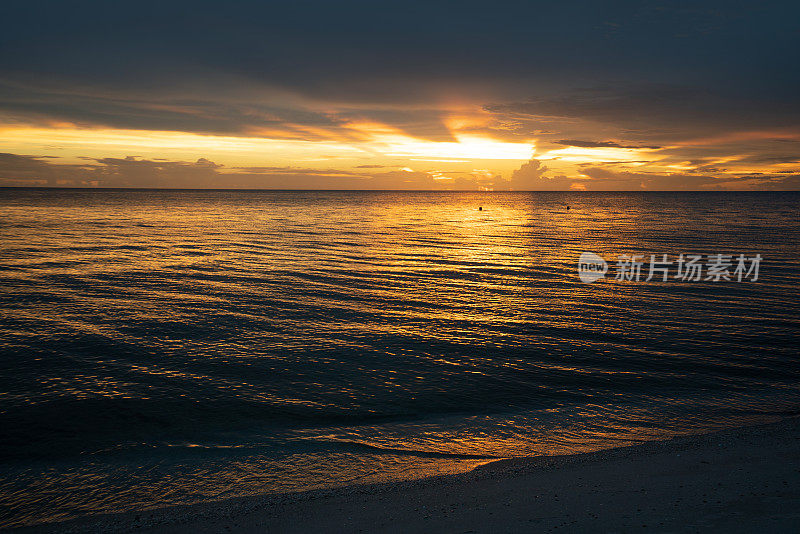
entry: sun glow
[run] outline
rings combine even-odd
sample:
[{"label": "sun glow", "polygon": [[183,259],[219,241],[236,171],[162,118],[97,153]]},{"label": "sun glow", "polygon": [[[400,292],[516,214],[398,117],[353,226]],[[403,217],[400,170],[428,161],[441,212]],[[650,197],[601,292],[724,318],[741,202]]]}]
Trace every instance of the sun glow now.
[{"label": "sun glow", "polygon": [[459,128],[476,126],[484,123],[477,122],[474,118],[470,121],[462,120],[447,120],[447,127],[454,141],[440,141],[410,136],[405,132],[386,124],[368,121],[350,122],[347,127],[355,139],[359,139],[360,144],[369,150],[387,157],[415,158],[420,161],[443,162],[468,162],[474,160],[515,160],[524,161],[530,159],[535,149],[535,140],[526,140],[522,142],[508,142],[492,138],[486,135],[470,134],[459,132]]},{"label": "sun glow", "polygon": [[389,156],[427,158],[445,158],[465,160],[481,159],[486,160],[529,160],[535,148],[534,143],[511,143],[496,140],[486,137],[461,135],[456,137],[457,142],[441,142],[427,141],[406,137],[375,139],[380,144],[384,144],[385,154]]},{"label": "sun glow", "polygon": [[312,139],[292,139],[261,136],[236,136],[206,135],[169,131],[146,131],[100,128],[84,128],[66,124],[53,127],[15,126],[0,128],[0,143],[6,150],[27,153],[46,153],[69,159],[84,157],[119,157],[131,155],[146,157],[158,156],[193,160],[202,157],[231,164],[252,164],[270,161],[272,165],[292,165],[298,162],[320,161],[320,154],[328,155],[326,159],[358,161],[368,158],[377,159],[415,158],[422,161],[467,163],[473,160],[529,160],[535,148],[535,141],[513,143],[494,139],[487,136],[454,133],[455,141],[436,141],[417,138],[385,125],[361,123],[349,125],[349,132],[329,133],[323,140],[317,131]]},{"label": "sun glow", "polygon": [[[220,174],[239,173],[242,168],[265,169],[270,173],[280,169],[302,170],[301,175],[310,176],[319,171],[327,176],[368,177],[372,175],[414,169],[415,179],[426,176],[437,182],[455,183],[464,178],[476,185],[476,168],[490,168],[487,184],[500,176],[507,180],[532,157],[546,165],[547,176],[576,177],[572,188],[587,187],[591,180],[581,177],[580,167],[587,165],[622,165],[637,172],[670,174],[692,172],[697,166],[697,161],[672,157],[667,151],[653,148],[591,147],[568,146],[536,149],[544,143],[532,138],[513,142],[492,137],[490,132],[474,132],[476,121],[451,121],[442,140],[416,137],[388,124],[362,121],[331,129],[295,130],[296,138],[281,137],[263,132],[258,135],[206,135],[182,132],[80,127],[65,123],[36,126],[11,125],[0,128],[0,152],[49,156],[52,164],[94,165],[105,158],[137,157],[141,160],[195,162],[201,158],[213,162]],[[790,161],[758,166],[747,160],[748,152],[705,157],[701,162],[710,174],[722,172],[709,167],[724,167],[726,173],[792,172],[796,165]]]}]

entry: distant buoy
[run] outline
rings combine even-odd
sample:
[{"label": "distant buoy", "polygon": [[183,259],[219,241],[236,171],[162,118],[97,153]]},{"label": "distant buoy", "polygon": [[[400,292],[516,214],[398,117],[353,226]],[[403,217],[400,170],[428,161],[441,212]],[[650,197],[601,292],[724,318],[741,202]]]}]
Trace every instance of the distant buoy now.
[{"label": "distant buoy", "polygon": [[482,211],[482,206],[479,206],[478,210],[481,211]]},{"label": "distant buoy", "polygon": [[570,208],[569,204],[568,206],[567,204],[566,209],[569,210]]}]

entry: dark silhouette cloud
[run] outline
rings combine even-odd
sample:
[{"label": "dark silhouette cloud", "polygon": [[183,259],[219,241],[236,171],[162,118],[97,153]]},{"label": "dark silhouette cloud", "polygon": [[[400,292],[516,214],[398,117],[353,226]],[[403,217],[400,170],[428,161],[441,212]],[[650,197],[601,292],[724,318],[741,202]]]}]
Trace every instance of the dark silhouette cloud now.
[{"label": "dark silhouette cloud", "polygon": [[751,175],[740,176],[722,175],[704,175],[680,173],[667,174],[630,172],[607,169],[603,167],[594,167],[582,171],[591,179],[584,182],[589,190],[615,190],[622,191],[637,190],[660,191],[692,191],[742,189],[751,190],[794,190],[797,186],[799,176]]},{"label": "dark silhouette cloud", "polygon": [[800,154],[786,155],[780,155],[764,154],[762,155],[747,156],[739,160],[740,162],[765,163],[800,163]]},{"label": "dark silhouette cloud", "polygon": [[499,190],[536,191],[582,189],[598,191],[611,190],[699,190],[722,189],[793,190],[800,186],[800,175],[793,171],[766,174],[748,173],[738,175],[677,173],[665,174],[626,171],[602,166],[583,168],[581,177],[577,178],[553,173],[541,161],[533,159],[525,163],[506,180],[500,175],[486,177],[462,173],[443,179],[430,173],[406,170],[394,170],[377,172],[285,167],[240,167],[228,169],[203,157],[193,162],[142,159],[131,156],[123,158],[86,158],[86,163],[81,165],[60,163],[57,159],[0,152],[0,186],[129,187],[178,188],[309,189],[440,190],[473,190],[485,188]]},{"label": "dark silhouette cloud", "polygon": [[531,190],[564,190],[569,188],[569,182],[563,177],[553,178],[549,178],[544,175],[549,169],[538,160],[532,159],[513,172],[511,178],[508,183],[509,189],[526,191]]},{"label": "dark silhouette cloud", "polygon": [[498,176],[488,181],[476,176],[443,179],[430,173],[406,170],[386,170],[379,172],[356,172],[345,170],[284,167],[248,167],[228,169],[208,159],[200,158],[194,162],[141,159],[137,157],[86,159],[87,163],[80,165],[57,163],[35,156],[0,153],[0,186],[107,187],[188,188],[300,189],[446,190],[450,189],[475,190],[482,187],[507,189],[507,183]]},{"label": "dark silhouette cloud", "polygon": [[593,141],[571,140],[559,140],[554,142],[561,145],[578,147],[589,148],[600,148],[605,147],[629,149],[660,149],[660,146],[623,145],[612,141],[603,141],[599,142]]}]

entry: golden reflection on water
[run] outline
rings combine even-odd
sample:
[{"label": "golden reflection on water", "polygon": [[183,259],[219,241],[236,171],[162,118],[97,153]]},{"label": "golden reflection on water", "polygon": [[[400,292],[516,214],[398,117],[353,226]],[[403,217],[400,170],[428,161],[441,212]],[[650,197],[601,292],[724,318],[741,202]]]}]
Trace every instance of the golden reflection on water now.
[{"label": "golden reflection on water", "polygon": [[[0,480],[0,495],[24,522],[140,507],[457,472],[500,458],[583,452],[763,420],[796,406],[798,377],[788,366],[792,331],[780,321],[797,308],[798,240],[793,200],[750,199],[749,218],[724,197],[612,195],[439,193],[123,192],[74,192],[57,197],[7,198],[0,213],[0,267],[4,349],[13,349],[15,374],[0,393],[11,433],[9,452],[62,467],[42,470],[21,459]],[[621,253],[759,253],[781,263],[760,285],[689,285],[675,281],[641,284],[606,281],[583,285],[576,276],[577,257],[588,250],[611,260]]]}]

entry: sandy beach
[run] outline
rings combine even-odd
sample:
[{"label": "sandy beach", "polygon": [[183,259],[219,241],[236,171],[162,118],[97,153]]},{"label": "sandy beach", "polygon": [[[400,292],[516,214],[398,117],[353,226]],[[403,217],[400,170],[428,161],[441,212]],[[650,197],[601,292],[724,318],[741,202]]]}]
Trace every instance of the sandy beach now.
[{"label": "sandy beach", "polygon": [[800,420],[790,419],[777,423],[579,455],[498,461],[464,474],[408,482],[354,487],[274,496],[256,497],[188,507],[178,507],[109,516],[18,530],[22,532],[140,532],[166,534],[228,532],[297,532],[474,532],[799,532],[800,521]]}]

